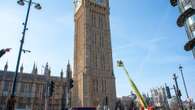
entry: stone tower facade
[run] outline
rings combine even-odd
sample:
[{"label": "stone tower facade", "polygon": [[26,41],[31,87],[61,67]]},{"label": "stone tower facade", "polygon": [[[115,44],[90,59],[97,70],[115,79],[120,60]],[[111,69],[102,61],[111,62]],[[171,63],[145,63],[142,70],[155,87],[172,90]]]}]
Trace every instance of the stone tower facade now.
[{"label": "stone tower facade", "polygon": [[109,0],[74,0],[75,6],[75,32],[74,55],[74,74],[73,78],[74,80],[74,84],[72,98],[72,102],[73,106],[96,107],[99,105],[104,106],[108,105],[108,107],[112,110],[114,109],[116,98],[115,77],[113,71],[112,53],[111,40],[110,26],[109,19]]}]

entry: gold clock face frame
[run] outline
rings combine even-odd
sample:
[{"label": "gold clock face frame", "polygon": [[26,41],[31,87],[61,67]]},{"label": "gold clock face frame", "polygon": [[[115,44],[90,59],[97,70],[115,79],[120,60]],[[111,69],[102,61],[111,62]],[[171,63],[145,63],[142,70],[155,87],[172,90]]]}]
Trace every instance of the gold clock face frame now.
[{"label": "gold clock face frame", "polygon": [[[74,0],[75,8],[75,12],[77,12],[79,8],[80,8],[82,4],[82,0]],[[102,6],[106,5],[105,1],[107,0],[90,0],[90,1],[95,3],[99,5],[103,5]]]}]

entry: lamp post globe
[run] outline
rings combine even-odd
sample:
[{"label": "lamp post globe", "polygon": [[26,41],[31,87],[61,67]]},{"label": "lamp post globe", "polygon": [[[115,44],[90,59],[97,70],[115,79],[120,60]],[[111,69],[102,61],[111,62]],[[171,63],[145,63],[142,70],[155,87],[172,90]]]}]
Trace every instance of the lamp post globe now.
[{"label": "lamp post globe", "polygon": [[24,0],[18,0],[17,2],[19,5],[24,6],[25,5]]},{"label": "lamp post globe", "polygon": [[40,4],[38,2],[35,6],[36,9],[41,10],[42,8]]}]

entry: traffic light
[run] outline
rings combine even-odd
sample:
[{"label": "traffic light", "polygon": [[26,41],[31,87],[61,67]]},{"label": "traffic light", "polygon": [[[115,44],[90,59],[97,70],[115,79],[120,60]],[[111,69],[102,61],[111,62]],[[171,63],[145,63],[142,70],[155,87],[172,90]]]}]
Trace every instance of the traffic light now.
[{"label": "traffic light", "polygon": [[72,78],[69,80],[69,89],[72,89],[74,85],[73,84],[74,82]]},{"label": "traffic light", "polygon": [[182,95],[180,90],[178,90],[177,93],[177,94],[180,98]]},{"label": "traffic light", "polygon": [[50,81],[49,84],[49,96],[50,98],[53,94],[55,86],[55,83],[52,81]]},{"label": "traffic light", "polygon": [[167,96],[169,99],[172,98],[171,95],[170,88],[167,86],[165,87]]}]

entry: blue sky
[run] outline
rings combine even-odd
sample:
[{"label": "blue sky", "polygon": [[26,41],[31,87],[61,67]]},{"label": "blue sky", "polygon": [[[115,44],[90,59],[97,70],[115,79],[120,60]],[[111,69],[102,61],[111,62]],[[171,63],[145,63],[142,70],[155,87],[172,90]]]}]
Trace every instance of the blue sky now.
[{"label": "blue sky", "polygon": [[[187,95],[185,95],[180,74],[178,68],[179,64],[182,64],[184,68],[184,73],[188,90],[191,97],[195,98],[195,63],[191,52],[186,52],[183,50],[183,46],[187,41],[187,37],[184,28],[178,28],[176,25],[176,20],[179,14],[178,9],[170,6],[169,0],[143,0],[138,2],[137,0],[110,0],[110,13],[112,40],[113,54],[114,70],[116,78],[117,96],[124,96],[129,95],[131,89],[124,73],[120,68],[116,67],[116,62],[118,59],[122,59],[128,69],[130,74],[140,90],[143,92],[148,92],[152,88],[163,86],[166,82],[170,87],[173,83],[172,78],[172,73],[177,73],[179,77],[178,81],[184,97]],[[25,41],[24,48],[32,51],[31,53],[23,54],[21,61],[24,65],[24,71],[31,72],[34,61],[37,65],[40,73],[42,73],[43,67],[48,61],[53,75],[59,76],[61,69],[65,70],[68,59],[73,66],[74,20],[73,0],[34,0],[42,5],[43,9],[40,11],[32,8],[29,21],[28,30]],[[7,60],[9,63],[9,70],[14,71],[15,69],[20,40],[22,36],[21,32],[23,28],[22,23],[24,21],[26,12],[27,6],[21,6],[17,5],[16,0],[2,0],[0,3],[0,48],[4,48],[9,47],[13,48],[12,51],[0,59],[0,69],[2,69]]]}]

